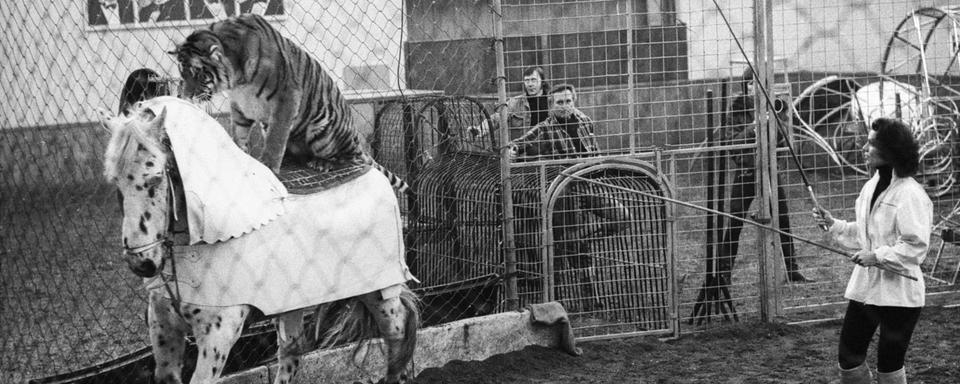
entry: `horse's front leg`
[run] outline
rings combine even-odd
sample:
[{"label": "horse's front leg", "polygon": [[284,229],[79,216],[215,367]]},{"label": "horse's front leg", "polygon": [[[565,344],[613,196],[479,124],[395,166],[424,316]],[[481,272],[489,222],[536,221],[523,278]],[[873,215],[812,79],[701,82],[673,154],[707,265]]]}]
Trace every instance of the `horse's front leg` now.
[{"label": "horse's front leg", "polygon": [[361,300],[376,320],[382,338],[387,346],[387,373],[381,382],[390,384],[397,383],[402,383],[406,381],[405,369],[412,359],[416,343],[416,332],[419,325],[419,319],[414,296],[405,286],[397,286],[399,293],[384,297],[380,290],[360,296]]},{"label": "horse's front leg", "polygon": [[304,333],[304,314],[302,310],[297,310],[280,315],[276,321],[277,325],[278,349],[278,373],[274,382],[276,384],[286,384],[291,382],[298,371],[300,363],[300,356],[306,348],[305,344],[307,339]]},{"label": "horse's front leg", "polygon": [[182,384],[181,373],[183,365],[183,357],[185,345],[185,338],[188,327],[175,311],[170,300],[164,298],[162,292],[158,290],[152,290],[149,294],[148,314],[147,312],[149,334],[155,361],[154,382],[162,384]]},{"label": "horse's front leg", "polygon": [[188,304],[181,304],[181,312],[185,321],[189,324],[196,339],[198,351],[198,358],[195,371],[191,379],[191,384],[212,383],[220,377],[231,349],[240,336],[243,328],[244,321],[251,309],[247,306],[217,307],[201,307]]}]

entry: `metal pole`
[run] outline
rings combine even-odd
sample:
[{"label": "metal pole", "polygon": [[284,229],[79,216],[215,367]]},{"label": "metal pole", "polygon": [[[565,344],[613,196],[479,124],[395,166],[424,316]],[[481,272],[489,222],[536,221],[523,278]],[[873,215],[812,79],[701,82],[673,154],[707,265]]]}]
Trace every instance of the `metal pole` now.
[{"label": "metal pole", "polygon": [[633,36],[635,25],[634,18],[633,1],[626,1],[627,27],[626,42],[627,64],[627,96],[628,118],[629,141],[630,153],[633,154],[637,152],[637,128],[635,125],[635,115],[636,111],[635,98],[634,59],[634,41]]},{"label": "metal pole", "polygon": [[[771,196],[775,196],[772,189],[772,172],[775,168],[770,164],[775,161],[775,153],[776,133],[771,131],[770,117],[768,111],[768,105],[761,99],[759,90],[754,90],[754,111],[757,139],[757,159],[754,171],[758,177],[755,181],[758,185],[755,198],[759,206],[756,220],[761,223],[770,223],[775,214],[775,206],[771,207]],[[778,311],[777,295],[775,262],[772,262],[774,253],[768,246],[769,241],[768,233],[760,231],[757,238],[759,279],[758,285],[761,302],[760,312],[762,321],[769,321]],[[754,64],[756,71],[753,84],[755,88],[769,89],[770,60],[768,40],[768,0],[754,0],[753,26],[754,32]]]},{"label": "metal pole", "polygon": [[[713,104],[714,102],[713,91],[709,88],[706,92],[707,136],[706,168],[706,180],[705,184],[707,189],[706,197],[707,207],[712,209],[716,208],[714,192],[718,188],[715,171],[716,152],[713,147],[715,145],[714,128],[715,130]],[[716,215],[708,215],[706,218],[706,260],[707,258],[706,272],[708,276],[712,275],[715,270],[714,265],[717,255],[715,249],[722,238],[721,233],[715,241],[716,229],[715,231],[715,223]],[[724,158],[719,161],[725,161]]]},{"label": "metal pole", "polygon": [[[778,119],[774,119],[778,131],[784,138],[786,145],[797,168],[803,182],[815,207],[822,210],[822,208],[815,195],[812,186],[806,176],[804,169],[794,148],[789,133],[785,131]],[[716,0],[712,0],[715,6],[741,52],[749,68],[756,78],[760,77],[758,70],[753,65],[747,57],[746,53],[743,48],[731,27],[722,9],[719,5]],[[766,87],[758,81],[755,84],[763,94],[763,101],[765,101],[767,107],[772,108],[773,103]],[[881,98],[882,100],[883,87],[880,87]],[[826,232],[827,228],[821,227]]]},{"label": "metal pole", "polygon": [[[503,253],[506,278],[504,282],[505,286],[505,304],[508,310],[519,310],[519,305],[516,274],[517,270],[512,193],[512,187],[509,148],[506,144],[510,141],[510,133],[506,113],[500,113],[500,149],[501,195],[503,218]],[[496,65],[496,80],[499,106],[507,103],[506,89],[503,35],[502,5],[500,0],[491,0],[491,7],[493,14],[494,45]]]},{"label": "metal pole", "polygon": [[[776,228],[781,228],[779,221],[780,217],[778,199],[780,198],[779,193],[778,177],[779,173],[778,164],[777,146],[779,136],[784,135],[788,137],[790,132],[782,129],[780,121],[772,105],[764,103],[768,109],[767,131],[768,135],[767,145],[768,151],[767,181],[769,186],[766,192],[771,214],[772,222]],[[779,283],[785,279],[780,268],[776,267],[784,264],[780,236],[772,236],[773,241],[768,241],[772,246],[772,250],[767,255],[767,279],[765,283],[768,289],[773,318],[782,315],[783,303],[780,297]],[[765,0],[764,19],[765,54],[767,63],[765,77],[766,89],[770,90],[775,82],[775,70],[776,63],[773,30],[773,7],[772,0]],[[815,197],[812,197],[813,201],[817,201]],[[818,201],[816,207],[820,208]]]}]

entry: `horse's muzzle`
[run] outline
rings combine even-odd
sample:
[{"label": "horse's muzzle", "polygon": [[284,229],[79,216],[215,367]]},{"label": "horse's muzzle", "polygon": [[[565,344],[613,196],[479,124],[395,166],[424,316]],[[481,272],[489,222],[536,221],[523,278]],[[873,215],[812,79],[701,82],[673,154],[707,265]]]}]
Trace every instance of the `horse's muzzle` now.
[{"label": "horse's muzzle", "polygon": [[129,257],[127,261],[129,269],[138,276],[148,278],[156,276],[159,271],[159,269],[155,263],[151,260],[147,259]]}]

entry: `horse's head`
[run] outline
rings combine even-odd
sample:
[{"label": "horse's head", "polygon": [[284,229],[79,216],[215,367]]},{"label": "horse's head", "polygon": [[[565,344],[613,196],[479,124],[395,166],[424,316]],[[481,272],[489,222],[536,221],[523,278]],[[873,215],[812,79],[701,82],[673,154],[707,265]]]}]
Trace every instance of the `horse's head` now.
[{"label": "horse's head", "polygon": [[173,158],[168,139],[163,127],[166,109],[157,115],[150,110],[142,107],[136,109],[127,116],[104,118],[103,123],[112,133],[105,155],[104,174],[108,180],[116,185],[123,213],[122,228],[122,240],[124,248],[124,256],[129,267],[134,273],[142,277],[155,277],[162,268],[165,257],[170,252],[169,239],[171,212],[170,172]]}]

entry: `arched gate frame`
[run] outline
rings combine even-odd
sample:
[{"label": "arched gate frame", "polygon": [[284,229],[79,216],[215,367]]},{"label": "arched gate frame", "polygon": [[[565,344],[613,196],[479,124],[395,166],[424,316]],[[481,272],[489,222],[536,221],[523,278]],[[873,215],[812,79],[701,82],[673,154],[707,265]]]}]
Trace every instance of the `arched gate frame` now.
[{"label": "arched gate frame", "polygon": [[[588,160],[573,165],[547,161],[530,167],[519,165],[522,176],[517,183],[518,206],[511,210],[517,215],[519,288],[522,303],[529,300],[560,301],[566,308],[577,336],[583,340],[653,334],[676,334],[678,330],[673,238],[675,208],[665,201],[633,192],[637,191],[672,198],[675,192],[659,168],[648,162],[626,157]],[[532,209],[522,197],[533,195],[522,191],[535,185],[540,185],[539,209]],[[537,231],[525,224],[523,212],[539,212]],[[533,247],[540,257],[532,263],[522,255],[532,253]],[[528,275],[542,276],[531,287]]]}]

